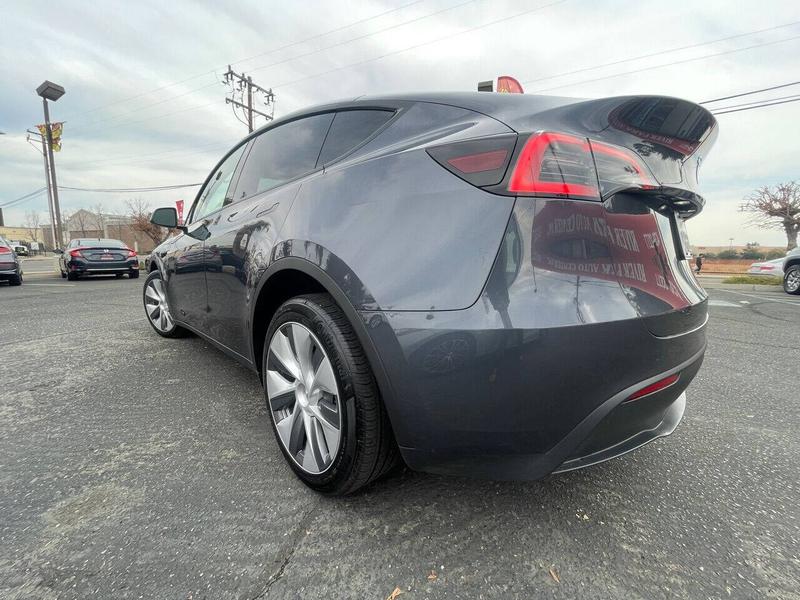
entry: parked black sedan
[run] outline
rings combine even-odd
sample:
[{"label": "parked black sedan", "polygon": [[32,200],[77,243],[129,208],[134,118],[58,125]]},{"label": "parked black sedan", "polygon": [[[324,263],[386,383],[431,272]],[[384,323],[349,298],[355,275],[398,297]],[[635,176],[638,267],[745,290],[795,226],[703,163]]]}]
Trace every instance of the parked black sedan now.
[{"label": "parked black sedan", "polygon": [[21,285],[23,278],[23,272],[18,258],[12,245],[4,238],[0,237],[0,281],[8,281],[10,285],[16,286]]},{"label": "parked black sedan", "polygon": [[59,257],[59,269],[62,277],[71,280],[76,280],[83,275],[114,275],[121,277],[126,274],[131,278],[139,278],[139,266],[137,252],[127,247],[121,240],[96,238],[92,239],[80,238],[71,240]]},{"label": "parked black sedan", "polygon": [[182,225],[174,208],[160,208],[151,216],[153,223],[182,231],[153,250],[142,300],[155,332],[167,338],[194,331],[257,372],[264,383],[266,405],[277,442],[292,469],[309,486],[328,495],[350,493],[389,470],[399,457],[416,470],[502,479],[531,479],[602,462],[673,432],[684,414],[687,388],[701,365],[706,343],[707,295],[692,274],[685,222],[704,208],[695,177],[717,134],[716,120],[704,107],[671,97],[635,96],[591,100],[478,92],[366,98],[312,108],[271,122],[231,148],[207,178]]}]

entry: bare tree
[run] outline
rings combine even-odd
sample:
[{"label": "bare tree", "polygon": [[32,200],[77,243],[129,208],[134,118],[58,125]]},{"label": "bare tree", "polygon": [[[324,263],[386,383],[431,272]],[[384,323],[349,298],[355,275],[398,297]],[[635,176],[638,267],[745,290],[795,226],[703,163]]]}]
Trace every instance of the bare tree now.
[{"label": "bare tree", "polygon": [[794,181],[781,183],[773,187],[767,186],[761,187],[745,197],[740,210],[751,213],[751,221],[760,227],[764,228],[783,229],[787,237],[787,249],[791,250],[797,246],[797,238],[800,231],[800,185]]},{"label": "bare tree", "polygon": [[97,228],[100,232],[100,237],[105,237],[106,233],[105,229],[106,221],[104,212],[104,208],[102,204],[98,202],[94,207],[92,211],[93,216],[95,217]]},{"label": "bare tree", "polygon": [[87,237],[87,226],[92,225],[88,219],[89,213],[84,209],[77,209],[69,218],[69,220],[74,220],[80,229],[81,237]]},{"label": "bare tree", "polygon": [[25,213],[25,221],[26,227],[32,240],[38,243],[41,230],[41,215],[38,211],[30,210]]},{"label": "bare tree", "polygon": [[134,231],[141,232],[153,241],[155,245],[159,244],[165,239],[169,232],[168,229],[155,225],[150,222],[150,216],[149,203],[141,198],[137,198],[126,201],[132,221],[130,226]]}]

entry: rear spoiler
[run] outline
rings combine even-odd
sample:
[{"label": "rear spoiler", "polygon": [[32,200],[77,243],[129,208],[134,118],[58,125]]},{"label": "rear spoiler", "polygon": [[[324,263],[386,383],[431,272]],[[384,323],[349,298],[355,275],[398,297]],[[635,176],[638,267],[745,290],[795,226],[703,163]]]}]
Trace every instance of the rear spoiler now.
[{"label": "rear spoiler", "polygon": [[602,99],[569,102],[557,107],[536,111],[542,100],[530,96],[532,112],[498,115],[505,123],[519,133],[531,133],[539,131],[556,131],[624,148],[635,153],[650,171],[657,185],[644,189],[630,190],[638,194],[642,194],[688,218],[697,214],[703,209],[705,201],[698,192],[698,170],[717,138],[718,126],[715,117],[703,106],[681,99],[662,96],[627,96]]}]

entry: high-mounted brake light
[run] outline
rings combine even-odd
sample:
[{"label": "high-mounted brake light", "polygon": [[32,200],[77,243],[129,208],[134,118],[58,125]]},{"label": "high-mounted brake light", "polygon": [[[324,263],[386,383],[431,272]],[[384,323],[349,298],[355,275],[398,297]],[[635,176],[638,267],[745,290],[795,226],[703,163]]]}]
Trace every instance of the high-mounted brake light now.
[{"label": "high-mounted brake light", "polygon": [[628,187],[649,188],[657,185],[640,159],[632,152],[624,148],[563,133],[543,132],[530,136],[520,153],[509,180],[508,191],[526,195],[551,196],[589,200],[600,200],[603,196]]},{"label": "high-mounted brake light", "polygon": [[637,391],[630,395],[624,402],[627,402],[639,399],[672,386],[674,384],[679,380],[680,374],[677,373],[664,378]]}]

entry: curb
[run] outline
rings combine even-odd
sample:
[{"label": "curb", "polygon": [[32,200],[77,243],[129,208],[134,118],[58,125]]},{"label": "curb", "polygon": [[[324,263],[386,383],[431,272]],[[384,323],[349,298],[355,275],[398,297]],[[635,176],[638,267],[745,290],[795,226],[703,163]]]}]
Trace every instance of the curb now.
[{"label": "curb", "polygon": [[728,284],[711,282],[705,283],[701,283],[702,287],[706,289],[716,289],[734,291],[783,291],[780,285],[747,284]]}]

